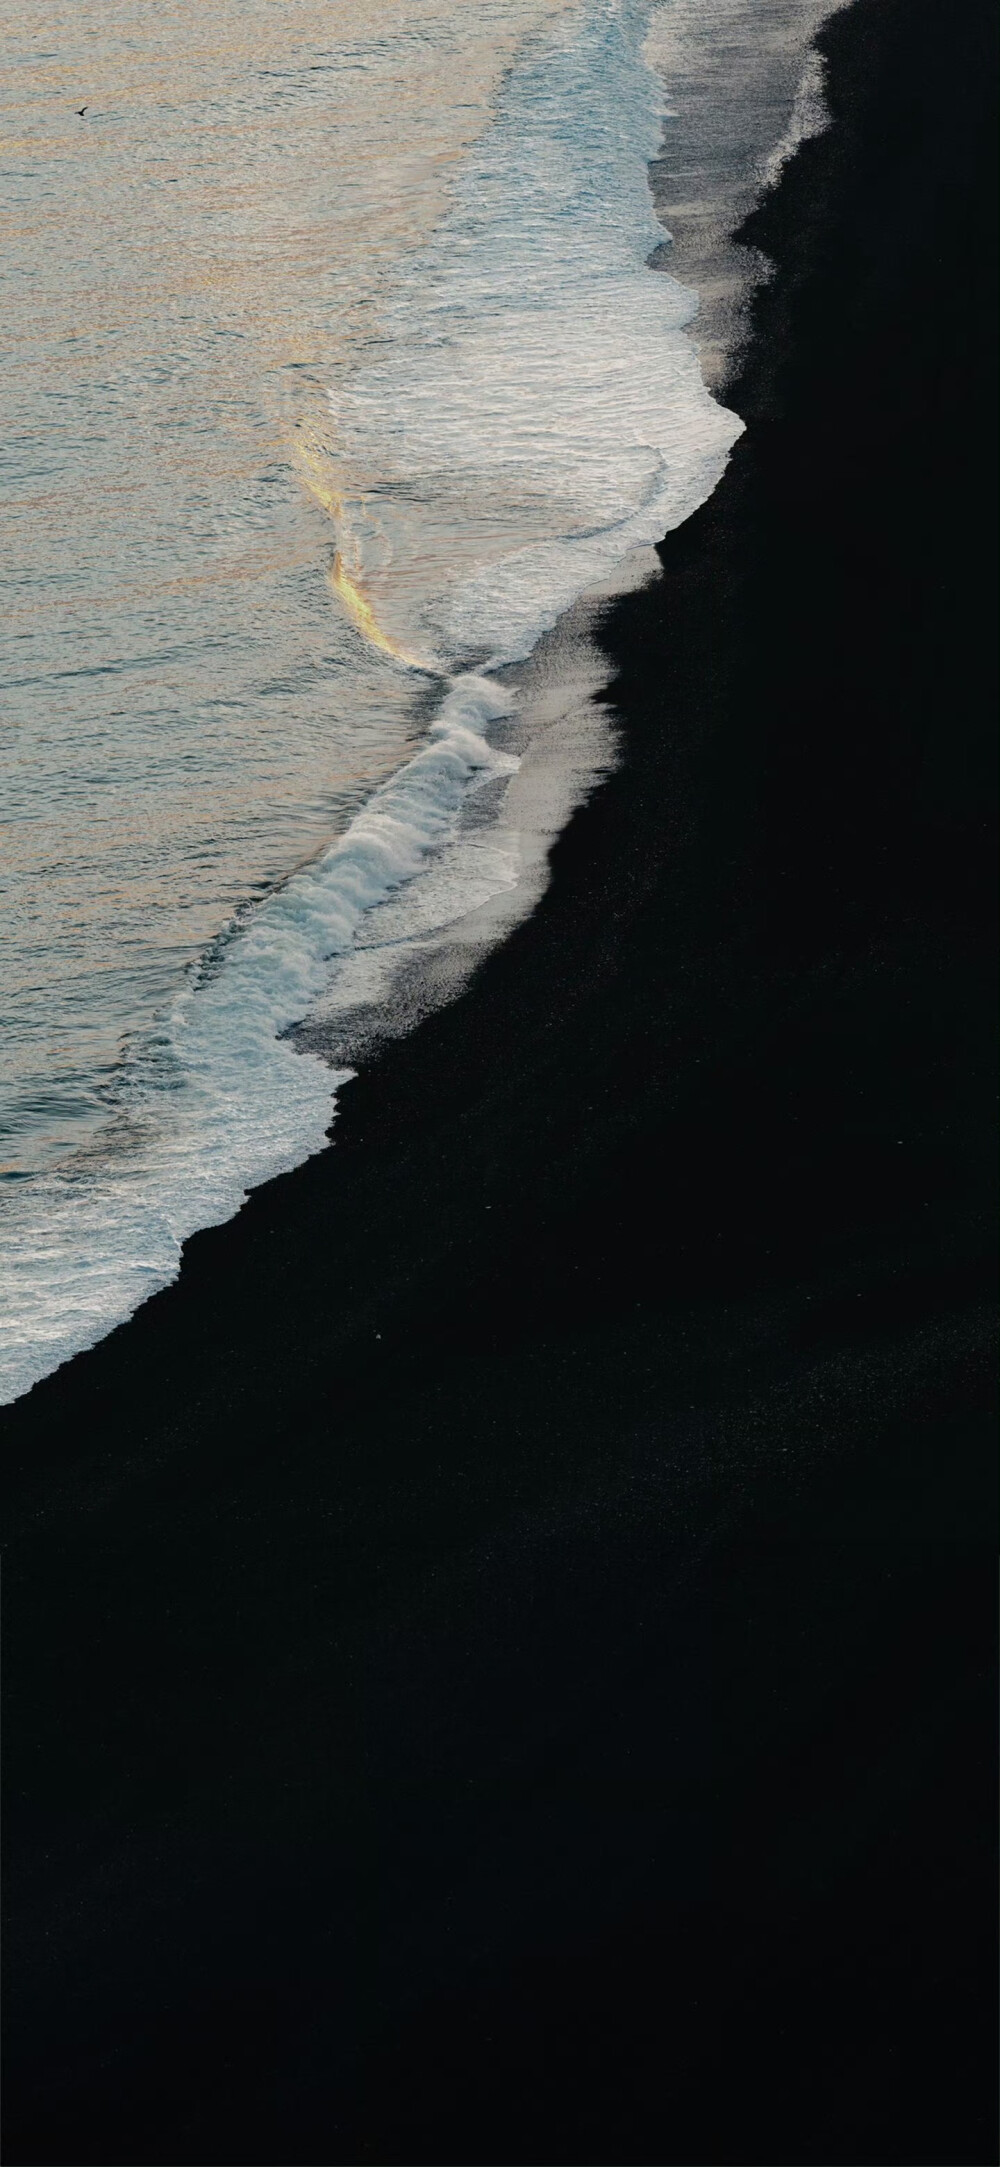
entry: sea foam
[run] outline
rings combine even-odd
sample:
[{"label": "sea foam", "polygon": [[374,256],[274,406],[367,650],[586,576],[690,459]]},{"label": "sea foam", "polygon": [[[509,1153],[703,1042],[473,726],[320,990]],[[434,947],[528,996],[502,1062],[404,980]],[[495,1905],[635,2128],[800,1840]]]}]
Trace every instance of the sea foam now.
[{"label": "sea foam", "polygon": [[89,1346],[176,1274],[182,1243],[191,1233],[232,1216],[252,1188],[322,1148],[331,1119],[333,1090],[346,1076],[282,1036],[328,983],[337,959],[349,953],[364,914],[418,874],[425,861],[454,833],[460,808],[478,787],[514,772],[517,759],[488,745],[482,729],[509,711],[511,697],[495,684],[468,674],[450,686],[423,747],[367,804],[338,842],[237,925],[181,996],[160,1034],[132,1050],[119,1079],[117,1109],[103,1138],[62,1167],[12,1192],[0,1226],[0,1257],[6,1289],[0,1360],[0,1391],[8,1401],[74,1351]]},{"label": "sea foam", "polygon": [[[647,263],[663,236],[653,209],[646,169],[658,146],[664,100],[641,54],[650,10],[621,0],[598,0],[534,43],[510,79],[501,113],[455,180],[452,211],[430,243],[403,267],[382,307],[382,333],[368,367],[336,388],[332,442],[335,454],[353,474],[379,477],[366,499],[366,529],[353,537],[359,575],[402,645],[496,664],[522,657],[577,596],[606,579],[632,548],[656,541],[708,496],[743,425],[706,391],[686,328],[697,311],[697,295]],[[448,548],[427,560],[413,501],[432,505],[441,478],[477,514],[471,535],[456,526]]]},{"label": "sea foam", "polygon": [[[646,165],[658,146],[663,97],[641,54],[650,11],[636,0],[587,0],[528,47],[509,75],[497,119],[466,159],[439,233],[385,287],[366,365],[334,385],[333,450],[357,485],[367,477],[365,522],[341,537],[361,592],[400,650],[424,655],[441,675],[441,698],[419,750],[370,800],[334,846],[232,922],[156,1030],[129,1048],[110,1092],[107,1130],[69,1162],[9,1191],[3,1233],[8,1301],[0,1393],[8,1399],[106,1332],[176,1273],[182,1241],[237,1211],[248,1190],[323,1148],[343,1070],[331,1069],[293,1029],[313,1012],[359,996],[350,972],[362,928],[395,894],[394,946],[426,930],[428,897],[457,917],[517,881],[516,836],[473,848],[460,832],[472,795],[501,790],[518,763],[501,745],[513,698],[491,673],[525,655],[579,595],[609,583],[625,559],[689,515],[714,487],[741,424],[707,393],[687,333],[696,298],[646,261],[662,235],[651,206]],[[472,510],[435,549],[427,542],[442,497]]]}]

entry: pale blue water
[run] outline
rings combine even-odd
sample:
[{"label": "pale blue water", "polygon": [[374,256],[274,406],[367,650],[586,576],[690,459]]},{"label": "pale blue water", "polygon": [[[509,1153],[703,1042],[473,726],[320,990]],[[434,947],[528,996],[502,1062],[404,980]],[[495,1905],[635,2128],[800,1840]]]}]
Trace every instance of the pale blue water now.
[{"label": "pale blue water", "polygon": [[[513,694],[496,676],[571,605],[693,509],[715,484],[739,425],[707,392],[688,332],[696,297],[646,261],[661,240],[647,175],[663,129],[664,89],[643,55],[651,24],[670,30],[670,0],[497,0],[476,10],[442,0],[408,0],[391,13],[356,0],[332,19],[318,1],[163,9],[119,3],[98,13],[21,10],[3,112],[7,241],[4,320],[14,328],[4,561],[7,836],[3,872],[3,1397],[14,1396],[172,1277],[185,1235],[236,1210],[247,1188],[322,1147],[337,1077],[283,1033],[336,996],[369,916],[391,905],[397,947],[432,873],[445,917],[512,874],[460,849],[463,808],[489,784],[494,804],[517,764],[503,745]],[[721,51],[718,5],[705,35]]]}]

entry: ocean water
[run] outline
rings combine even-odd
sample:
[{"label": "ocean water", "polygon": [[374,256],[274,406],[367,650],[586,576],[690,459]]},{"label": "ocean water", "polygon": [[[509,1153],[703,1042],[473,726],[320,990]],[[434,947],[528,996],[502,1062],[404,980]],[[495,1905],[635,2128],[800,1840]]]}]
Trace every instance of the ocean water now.
[{"label": "ocean water", "polygon": [[[750,0],[462,0],[351,0],[335,12],[313,0],[163,6],[116,0],[89,15],[67,5],[15,10],[2,103],[9,429],[4,456],[4,786],[0,1396],[8,1400],[120,1321],[176,1272],[184,1238],[236,1211],[249,1188],[323,1147],[344,1067],[364,1039],[348,1018],[413,1020],[539,893],[548,839],[614,754],[608,723],[589,698],[599,677],[586,600],[649,573],[649,546],[705,500],[741,427],[708,388],[695,286],[673,276],[659,201],[671,176],[670,127],[689,166],[703,145],[699,270],[710,293],[735,203],[816,117],[819,85],[806,49],[819,9],[769,0],[766,39]],[[736,129],[741,70],[753,93],[753,122]]]}]

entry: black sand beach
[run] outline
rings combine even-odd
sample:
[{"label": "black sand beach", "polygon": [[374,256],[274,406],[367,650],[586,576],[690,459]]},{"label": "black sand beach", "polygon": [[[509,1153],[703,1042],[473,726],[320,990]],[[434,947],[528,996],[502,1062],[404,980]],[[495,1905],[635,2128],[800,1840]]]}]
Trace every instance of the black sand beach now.
[{"label": "black sand beach", "polygon": [[775,263],[728,399],[749,423],[717,494],[662,547],[663,580],[608,612],[622,765],[560,839],[545,901],[461,996],[344,1089],[332,1151],[255,1195],[235,1223],[190,1242],[179,1283],[4,1416],[8,2162],[987,2162],[995,2159],[994,731],[994,10],[927,0],[859,0],[825,29],[834,128],[801,149],[746,235]]}]

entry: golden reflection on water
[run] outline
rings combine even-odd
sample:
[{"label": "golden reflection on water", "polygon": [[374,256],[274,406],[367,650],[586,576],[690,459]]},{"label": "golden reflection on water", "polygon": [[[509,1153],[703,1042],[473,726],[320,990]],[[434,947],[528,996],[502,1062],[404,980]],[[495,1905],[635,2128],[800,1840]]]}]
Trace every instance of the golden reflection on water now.
[{"label": "golden reflection on water", "polygon": [[366,640],[374,647],[411,667],[432,669],[433,665],[410,653],[394,639],[381,625],[370,602],[358,581],[350,576],[345,568],[341,554],[337,550],[329,575],[332,591],[342,602],[351,620]]},{"label": "golden reflection on water", "polygon": [[[567,0],[395,0],[356,0],[335,9],[327,0],[183,0],[168,10],[112,0],[88,21],[74,4],[15,8],[7,24],[8,69],[0,148],[8,184],[0,237],[21,290],[5,326],[16,403],[66,399],[74,381],[102,379],[133,419],[161,417],[162,401],[150,380],[178,346],[186,430],[199,403],[212,417],[195,459],[181,429],[150,439],[127,477],[137,523],[152,515],[162,457],[180,458],[210,488],[230,479],[219,459],[220,439],[230,430],[245,442],[251,465],[268,456],[276,423],[284,446],[301,414],[325,411],[325,380],[370,333],[379,280],[396,256],[425,238],[445,208],[447,179],[456,159],[487,122],[499,77],[523,35]],[[14,510],[8,545],[29,564],[56,525],[64,536],[67,504],[31,495]],[[121,506],[109,503],[112,475],[100,472],[101,502],[90,504],[81,542],[101,552],[107,531],[121,524]],[[66,420],[50,411],[43,416],[44,436]]]},{"label": "golden reflection on water", "polygon": [[337,469],[326,386],[351,370],[376,332],[383,280],[441,219],[455,162],[488,122],[499,82],[522,37],[574,0],[176,0],[110,0],[86,14],[74,0],[35,0],[7,10],[0,108],[1,232],[9,295],[0,331],[7,395],[5,732],[12,786],[4,970],[14,1021],[7,1052],[25,1105],[61,1067],[58,1046],[72,1043],[81,1119],[90,1103],[86,1076],[114,1063],[122,1038],[167,998],[181,968],[219,929],[236,903],[319,848],[412,741],[411,681],[383,658],[416,661],[361,578],[356,526],[371,515],[355,476],[340,499],[319,466]]},{"label": "golden reflection on water", "polygon": [[373,648],[413,668],[432,667],[408,651],[381,623],[361,580],[361,552],[349,524],[347,502],[338,485],[334,465],[311,431],[304,425],[293,441],[293,456],[302,481],[312,498],[333,522],[338,543],[327,575],[332,591],[361,635]]}]

